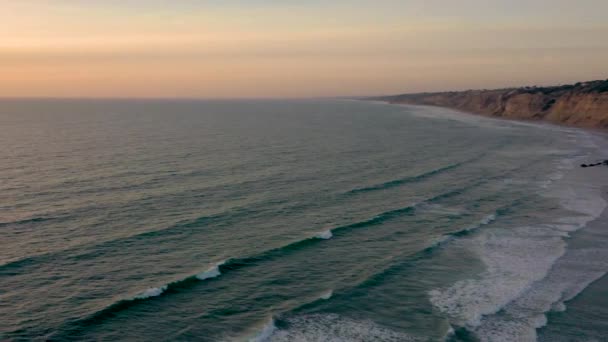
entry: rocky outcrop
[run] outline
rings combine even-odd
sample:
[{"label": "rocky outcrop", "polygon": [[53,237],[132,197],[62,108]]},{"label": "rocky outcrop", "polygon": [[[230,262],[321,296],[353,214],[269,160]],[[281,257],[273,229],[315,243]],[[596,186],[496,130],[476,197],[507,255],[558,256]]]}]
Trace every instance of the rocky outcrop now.
[{"label": "rocky outcrop", "polygon": [[581,167],[585,168],[590,167],[600,166],[601,165],[608,166],[608,160],[604,160],[603,162],[599,162],[588,164],[581,164]]},{"label": "rocky outcrop", "polygon": [[543,120],[554,123],[594,128],[608,128],[608,80],[603,81],[593,81],[553,87],[529,87],[492,90],[473,90],[458,92],[450,92],[407,94],[373,98],[373,100],[379,100],[402,104],[429,105],[447,107],[473,113],[502,118],[530,120]]}]

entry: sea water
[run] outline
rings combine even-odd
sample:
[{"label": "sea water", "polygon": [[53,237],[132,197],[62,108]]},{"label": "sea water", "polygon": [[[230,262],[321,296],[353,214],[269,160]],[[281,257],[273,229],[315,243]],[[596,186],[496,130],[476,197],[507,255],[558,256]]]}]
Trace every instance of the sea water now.
[{"label": "sea water", "polygon": [[528,341],[569,331],[568,304],[590,295],[584,289],[601,282],[608,269],[605,246],[608,239],[597,220],[606,206],[601,194],[608,178],[607,167],[579,168],[577,164],[607,159],[604,137],[578,129],[488,119],[431,107],[399,106],[370,102],[335,100],[278,101],[97,100],[1,100],[0,113],[0,338],[12,340],[48,339],[58,341],[83,340],[318,341]]}]

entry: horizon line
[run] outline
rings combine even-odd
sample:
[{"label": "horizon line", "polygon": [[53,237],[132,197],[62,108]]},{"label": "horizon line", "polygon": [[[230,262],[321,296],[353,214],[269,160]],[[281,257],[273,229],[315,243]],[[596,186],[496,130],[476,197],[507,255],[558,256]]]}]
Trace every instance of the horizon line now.
[{"label": "horizon line", "polygon": [[318,100],[341,99],[351,99],[367,97],[370,96],[325,96],[303,97],[194,97],[178,96],[174,97],[164,96],[154,97],[150,96],[132,97],[110,96],[56,96],[0,96],[0,101],[9,100],[127,100],[153,100],[164,101],[168,100],[177,101],[254,101],[258,100],[262,101],[275,100]]},{"label": "horizon line", "polygon": [[599,82],[608,81],[608,79],[597,78],[597,79],[583,81],[548,84],[543,84],[512,86],[507,86],[492,88],[477,88],[457,89],[434,91],[423,91],[395,92],[378,94],[356,95],[316,96],[267,97],[206,97],[184,96],[83,96],[0,96],[0,101],[15,100],[111,100],[117,101],[119,100],[128,101],[261,101],[294,100],[352,100],[369,98],[386,96],[423,94],[453,92],[495,90],[499,90],[525,88],[560,87],[559,86],[575,85],[580,83]]}]

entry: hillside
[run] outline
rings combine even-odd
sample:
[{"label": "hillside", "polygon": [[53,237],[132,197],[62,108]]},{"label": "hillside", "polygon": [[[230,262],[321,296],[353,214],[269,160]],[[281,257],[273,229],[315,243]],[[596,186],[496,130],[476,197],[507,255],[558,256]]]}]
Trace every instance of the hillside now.
[{"label": "hillside", "polygon": [[456,92],[447,92],[406,94],[373,98],[373,100],[380,100],[400,104],[427,105],[440,106],[483,115],[511,119],[536,120],[543,120],[554,123],[593,128],[608,128],[608,80],[593,81],[577,83],[573,85],[567,85],[548,87],[528,87],[493,90],[472,90]]}]

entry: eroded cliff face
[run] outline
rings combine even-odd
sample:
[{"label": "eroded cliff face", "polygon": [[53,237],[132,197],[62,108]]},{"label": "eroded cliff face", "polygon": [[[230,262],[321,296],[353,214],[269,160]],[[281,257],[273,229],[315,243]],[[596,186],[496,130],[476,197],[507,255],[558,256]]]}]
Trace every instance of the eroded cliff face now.
[{"label": "eroded cliff face", "polygon": [[572,125],[583,127],[600,128],[608,129],[608,80],[604,81],[594,81],[555,87],[532,87],[496,90],[477,90],[454,92],[408,94],[375,98],[373,100],[382,100],[394,103],[442,106],[484,115],[504,118],[530,120],[544,120],[554,123]]}]

